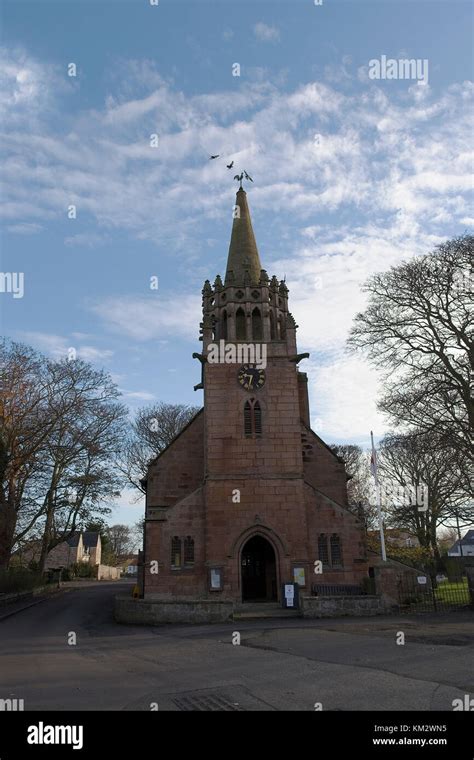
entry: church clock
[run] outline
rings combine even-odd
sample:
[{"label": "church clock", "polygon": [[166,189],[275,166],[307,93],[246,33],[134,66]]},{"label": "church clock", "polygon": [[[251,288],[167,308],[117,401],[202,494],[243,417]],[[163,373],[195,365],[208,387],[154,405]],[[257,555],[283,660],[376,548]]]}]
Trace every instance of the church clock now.
[{"label": "church clock", "polygon": [[263,387],[266,379],[265,371],[263,369],[259,369],[251,365],[244,365],[239,369],[238,376],[238,382],[245,390],[254,391]]}]

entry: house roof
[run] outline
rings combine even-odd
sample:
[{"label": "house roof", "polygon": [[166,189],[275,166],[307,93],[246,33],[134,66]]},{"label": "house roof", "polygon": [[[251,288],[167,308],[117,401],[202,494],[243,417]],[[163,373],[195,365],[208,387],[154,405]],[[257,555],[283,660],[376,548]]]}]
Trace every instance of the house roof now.
[{"label": "house roof", "polygon": [[97,546],[99,538],[99,533],[95,531],[77,531],[66,541],[70,547],[77,547],[79,542],[81,534],[84,546],[88,548]]},{"label": "house roof", "polygon": [[83,542],[86,547],[94,547],[98,545],[99,540],[100,536],[99,532],[93,531],[85,531],[83,534]]},{"label": "house roof", "polygon": [[[469,530],[462,539],[461,542],[462,546],[474,545],[474,530]],[[450,547],[449,551],[452,551],[458,548],[460,544],[459,539]]]}]

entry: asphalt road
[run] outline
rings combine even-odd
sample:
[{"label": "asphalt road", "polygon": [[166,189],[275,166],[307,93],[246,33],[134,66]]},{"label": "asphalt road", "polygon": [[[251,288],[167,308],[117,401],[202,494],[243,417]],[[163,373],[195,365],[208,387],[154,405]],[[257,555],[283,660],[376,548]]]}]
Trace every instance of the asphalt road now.
[{"label": "asphalt road", "polygon": [[[113,595],[130,588],[130,584],[105,582],[67,591],[0,620],[0,699],[13,698],[24,699],[25,710],[172,710],[209,709],[313,711],[317,702],[326,710],[452,710],[452,700],[474,693],[474,616],[469,611],[435,617],[399,618],[391,617],[309,621],[291,619],[236,622],[224,625],[143,627],[117,625],[112,619]],[[405,645],[396,644],[398,632],[405,633]],[[240,633],[241,645],[232,645],[233,633]]]}]

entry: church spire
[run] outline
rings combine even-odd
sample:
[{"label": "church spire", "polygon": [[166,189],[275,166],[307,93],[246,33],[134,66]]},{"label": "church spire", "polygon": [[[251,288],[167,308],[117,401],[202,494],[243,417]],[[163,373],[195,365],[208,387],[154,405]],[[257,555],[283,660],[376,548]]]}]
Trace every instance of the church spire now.
[{"label": "church spire", "polygon": [[234,218],[228,256],[225,285],[234,285],[255,284],[259,283],[262,268],[253,230],[245,191],[240,187],[236,195],[236,207],[239,215]]}]

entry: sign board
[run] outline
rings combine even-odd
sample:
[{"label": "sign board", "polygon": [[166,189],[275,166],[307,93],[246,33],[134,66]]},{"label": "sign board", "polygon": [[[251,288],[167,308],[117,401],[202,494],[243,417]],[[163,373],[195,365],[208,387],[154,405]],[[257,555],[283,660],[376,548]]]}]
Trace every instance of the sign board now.
[{"label": "sign board", "polygon": [[426,576],[418,576],[417,579],[418,583],[423,585],[427,583],[427,579]]},{"label": "sign board", "polygon": [[222,572],[220,568],[212,568],[210,572],[210,582],[211,590],[220,590],[222,587]]},{"label": "sign board", "polygon": [[305,568],[301,567],[294,567],[293,570],[294,582],[300,586],[303,587],[306,585],[305,580]]},{"label": "sign board", "polygon": [[282,606],[285,608],[291,608],[295,609],[299,607],[299,586],[294,583],[284,583],[282,589]]}]

